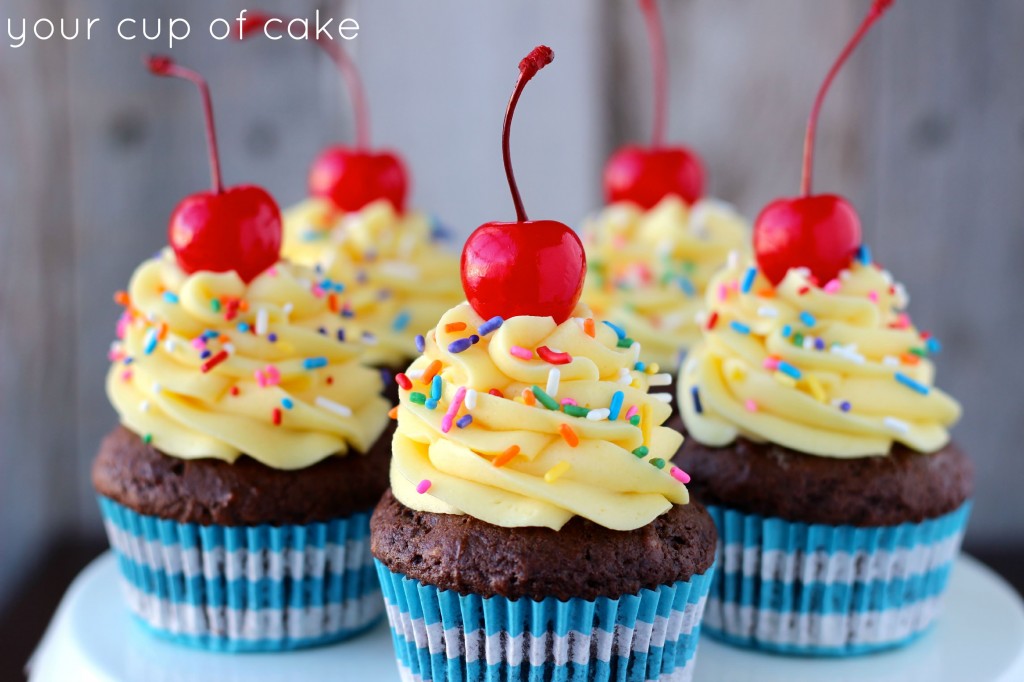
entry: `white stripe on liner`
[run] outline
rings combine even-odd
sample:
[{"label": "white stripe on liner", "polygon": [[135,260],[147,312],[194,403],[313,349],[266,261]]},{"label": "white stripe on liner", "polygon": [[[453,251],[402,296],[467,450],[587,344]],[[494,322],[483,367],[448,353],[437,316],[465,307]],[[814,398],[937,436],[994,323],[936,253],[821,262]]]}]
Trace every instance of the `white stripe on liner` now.
[{"label": "white stripe on liner", "polygon": [[419,649],[427,649],[431,655],[442,653],[449,659],[464,657],[470,663],[483,659],[489,665],[500,663],[517,666],[526,661],[537,667],[550,660],[559,665],[564,665],[570,661],[582,663],[595,658],[607,663],[615,656],[627,656],[632,652],[645,653],[652,647],[659,647],[691,634],[699,622],[705,606],[706,597],[695,604],[687,604],[683,610],[673,610],[668,618],[657,615],[654,623],[638,622],[635,629],[616,624],[614,633],[600,630],[583,633],[575,630],[561,636],[546,632],[536,635],[526,632],[510,637],[505,631],[486,636],[483,627],[466,633],[461,627],[453,627],[446,630],[440,621],[427,625],[423,618],[414,618],[397,605],[388,603],[386,607],[391,627]]},{"label": "white stripe on liner", "polygon": [[379,593],[374,592],[357,599],[321,606],[303,608],[289,607],[281,609],[232,609],[225,606],[217,607],[210,606],[200,607],[185,603],[172,602],[141,591],[123,579],[122,588],[130,608],[152,626],[176,635],[227,637],[237,640],[250,641],[288,637],[294,639],[316,638],[344,630],[357,628],[367,625],[381,613],[383,604]]},{"label": "white stripe on liner", "polygon": [[[692,682],[695,666],[696,656],[694,656],[685,665],[669,673],[664,674],[656,678],[650,678],[644,682]],[[398,666],[400,677],[403,682],[429,682],[432,678],[424,678],[399,662]]]},{"label": "white stripe on liner", "polygon": [[933,597],[896,609],[850,613],[816,614],[771,611],[732,603],[724,604],[712,596],[708,601],[705,622],[707,626],[736,637],[753,637],[760,641],[777,645],[829,648],[851,645],[876,645],[899,641],[928,627],[937,617],[941,609],[941,597]]}]

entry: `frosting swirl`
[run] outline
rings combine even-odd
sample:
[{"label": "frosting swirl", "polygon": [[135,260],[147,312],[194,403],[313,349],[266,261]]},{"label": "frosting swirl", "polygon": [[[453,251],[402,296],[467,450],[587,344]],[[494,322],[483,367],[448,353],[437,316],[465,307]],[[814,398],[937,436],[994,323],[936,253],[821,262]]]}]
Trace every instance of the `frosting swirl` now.
[{"label": "frosting swirl", "polygon": [[708,307],[703,342],[691,352],[682,369],[679,385],[680,406],[689,435],[710,446],[726,445],[739,436],[776,443],[808,454],[844,458],[887,454],[895,440],[921,452],[934,452],[949,442],[948,428],[960,418],[959,404],[933,385],[934,367],[927,355],[938,350],[938,342],[915,328],[904,311],[909,301],[904,290],[886,271],[871,263],[865,252],[840,277],[819,287],[804,268],[792,269],[774,290],[752,263],[733,262],[713,279],[707,295]]},{"label": "frosting swirl", "polygon": [[447,312],[426,338],[424,353],[399,380],[401,389],[390,479],[395,496],[409,508],[439,513],[465,513],[500,527],[541,526],[558,529],[576,514],[617,531],[642,527],[676,504],[688,503],[684,472],[667,463],[681,445],[682,435],[662,425],[672,413],[667,400],[648,392],[649,386],[672,378],[635,370],[640,346],[605,324],[595,324],[584,305],[577,308],[576,316],[557,326],[550,317],[518,317],[484,322],[465,302]]},{"label": "frosting swirl", "polygon": [[340,214],[328,200],[311,197],[285,212],[283,256],[295,262],[320,269],[331,280],[345,287],[340,293],[346,313],[352,316],[353,327],[362,331],[367,346],[364,359],[369,364],[394,366],[407,364],[416,354],[414,337],[430,327],[449,308],[464,300],[457,256],[439,247],[426,216],[417,212],[396,213],[390,203],[384,200],[375,202],[354,213]]},{"label": "frosting swirl", "polygon": [[242,453],[276,469],[301,469],[332,455],[367,451],[387,425],[388,402],[382,397],[380,373],[359,363],[360,345],[338,341],[337,332],[343,321],[331,308],[329,295],[306,268],[281,262],[245,285],[236,273],[199,272],[189,275],[182,271],[168,248],[160,255],[143,263],[133,274],[127,294],[122,294],[127,308],[118,325],[118,340],[112,345],[106,392],[125,425],[168,455],[186,459],[211,457],[233,462]]},{"label": "frosting swirl", "polygon": [[678,197],[668,196],[646,213],[630,202],[620,202],[607,207],[584,227],[588,264],[588,274],[583,297],[596,314],[625,326],[642,345],[646,359],[674,373],[684,352],[700,339],[700,331],[694,316],[704,308],[703,295],[712,276],[724,263],[729,251],[746,247],[748,229],[744,220],[727,204],[703,198],[690,208]]}]

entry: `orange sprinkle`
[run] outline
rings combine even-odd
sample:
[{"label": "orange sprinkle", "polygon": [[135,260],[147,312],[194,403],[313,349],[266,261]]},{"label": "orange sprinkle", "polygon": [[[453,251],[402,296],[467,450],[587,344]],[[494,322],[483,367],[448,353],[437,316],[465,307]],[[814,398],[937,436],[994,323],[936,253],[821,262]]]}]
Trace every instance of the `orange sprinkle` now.
[{"label": "orange sprinkle", "polygon": [[520,453],[520,447],[517,445],[511,445],[501,454],[492,460],[492,466],[499,468],[507,464]]},{"label": "orange sprinkle", "polygon": [[225,334],[220,334],[218,337],[218,341],[221,343],[230,343],[231,340],[229,336]]},{"label": "orange sprinkle", "polygon": [[165,322],[161,322],[158,329],[157,338],[161,341],[165,339],[167,334],[168,328],[167,324]]},{"label": "orange sprinkle", "polygon": [[421,378],[421,382],[425,384],[430,384],[435,376],[441,369],[441,361],[434,359],[425,369],[423,375]]},{"label": "orange sprinkle", "polygon": [[230,394],[233,396],[238,396],[240,392],[239,386],[235,385],[233,386],[232,386],[230,390]]},{"label": "orange sprinkle", "polygon": [[126,291],[121,291],[115,292],[114,297],[114,301],[119,305],[126,306],[130,306],[130,298]]},{"label": "orange sprinkle", "polygon": [[580,441],[578,436],[571,426],[564,423],[559,426],[559,430],[563,438],[569,446],[574,448],[578,446]]},{"label": "orange sprinkle", "polygon": [[243,299],[239,299],[238,303],[238,307],[240,311],[244,312],[248,312],[249,306],[247,300]]},{"label": "orange sprinkle", "polygon": [[914,365],[918,365],[920,358],[914,354],[908,353],[902,353],[900,356],[901,361],[903,364]]},{"label": "orange sprinkle", "polygon": [[534,406],[536,403],[536,399],[531,389],[524,389],[522,393],[522,397],[525,404],[529,406]]},{"label": "orange sprinkle", "polygon": [[772,299],[776,297],[776,293],[775,289],[769,288],[762,288],[756,293],[759,297]]},{"label": "orange sprinkle", "polygon": [[584,321],[584,331],[587,335],[591,337],[595,337],[595,323],[593,318],[586,318]]},{"label": "orange sprinkle", "polygon": [[465,330],[467,326],[465,322],[453,322],[445,325],[445,332],[448,333],[461,331]]},{"label": "orange sprinkle", "polygon": [[328,302],[329,308],[332,313],[337,313],[339,310],[339,306],[338,297],[336,293],[331,293],[328,297]]},{"label": "orange sprinkle", "polygon": [[387,416],[393,420],[397,420],[398,416],[398,407],[396,406],[390,409]]}]

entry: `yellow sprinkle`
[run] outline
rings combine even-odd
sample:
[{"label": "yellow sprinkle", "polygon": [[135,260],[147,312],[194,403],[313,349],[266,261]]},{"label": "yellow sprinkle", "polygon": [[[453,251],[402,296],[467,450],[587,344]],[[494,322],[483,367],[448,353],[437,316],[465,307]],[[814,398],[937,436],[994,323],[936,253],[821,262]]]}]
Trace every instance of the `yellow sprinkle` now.
[{"label": "yellow sprinkle", "polygon": [[563,460],[554,466],[544,474],[544,481],[550,484],[554,482],[569,470],[571,465],[567,462]]},{"label": "yellow sprinkle", "polygon": [[640,425],[643,443],[646,447],[650,445],[651,426],[651,412],[650,405],[646,402],[642,404],[640,411]]},{"label": "yellow sprinkle", "polygon": [[652,363],[646,367],[646,372],[649,374],[657,374],[660,370],[660,366],[656,363]]},{"label": "yellow sprinkle", "polygon": [[795,388],[797,384],[796,380],[789,376],[779,371],[776,371],[772,374],[776,381],[785,386],[791,388]]},{"label": "yellow sprinkle", "polygon": [[732,381],[742,381],[746,376],[746,371],[743,366],[735,363],[731,363],[727,372],[727,378]]},{"label": "yellow sprinkle", "polygon": [[825,402],[827,397],[825,392],[819,380],[815,375],[809,373],[805,375],[805,381],[810,392],[814,398],[820,402]]}]

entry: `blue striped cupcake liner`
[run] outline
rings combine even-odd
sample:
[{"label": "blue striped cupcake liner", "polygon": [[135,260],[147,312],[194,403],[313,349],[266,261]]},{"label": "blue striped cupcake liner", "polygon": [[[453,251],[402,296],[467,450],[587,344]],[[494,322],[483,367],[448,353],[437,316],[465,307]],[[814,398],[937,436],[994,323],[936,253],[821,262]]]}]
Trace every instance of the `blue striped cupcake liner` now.
[{"label": "blue striped cupcake liner", "polygon": [[118,561],[123,591],[131,611],[148,630],[164,638],[202,649],[231,652],[288,650],[339,641],[370,628],[383,614],[383,604],[369,548],[369,511],[326,522],[277,526],[207,526],[142,515],[102,495],[98,500],[110,543]]},{"label": "blue striped cupcake liner", "polygon": [[521,680],[563,682],[606,682],[688,681],[692,678],[702,617],[714,569],[686,580],[618,598],[556,600],[552,597],[541,601],[465,595],[424,584],[392,571],[377,560],[377,571],[381,582],[400,673],[405,682],[491,682]]},{"label": "blue striped cupcake liner", "polygon": [[714,505],[706,506],[719,531],[718,566],[708,600],[704,631],[710,636],[737,646],[805,656],[851,656],[905,645],[926,633],[939,615],[943,595],[961,543],[972,505],[968,501],[953,512],[923,522],[881,527],[858,527],[800,523],[756,515]]}]

